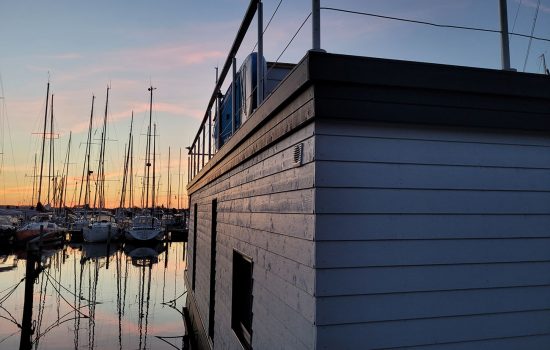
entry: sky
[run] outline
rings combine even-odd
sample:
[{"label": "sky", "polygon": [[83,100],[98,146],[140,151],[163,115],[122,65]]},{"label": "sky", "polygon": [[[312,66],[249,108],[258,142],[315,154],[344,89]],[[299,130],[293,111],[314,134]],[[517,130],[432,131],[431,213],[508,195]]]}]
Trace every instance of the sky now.
[{"label": "sky", "polygon": [[[149,86],[155,86],[153,101],[153,122],[157,124],[157,171],[160,183],[159,202],[167,206],[168,167],[172,178],[171,207],[178,206],[179,151],[182,151],[180,197],[180,206],[186,207],[187,158],[185,149],[194,138],[214,87],[216,66],[222,66],[248,6],[249,0],[142,0],[92,1],[56,0],[47,2],[26,0],[12,1],[0,0],[0,200],[0,204],[24,205],[31,204],[35,153],[40,160],[41,135],[48,79],[54,96],[55,169],[61,171],[67,151],[69,133],[72,132],[67,202],[72,205],[77,202],[83,163],[92,96],[96,96],[94,110],[94,141],[92,153],[92,169],[97,168],[100,131],[105,105],[106,86],[110,86],[105,169],[108,206],[117,206],[120,197],[121,179],[132,111],[134,115],[134,152],[136,205],[140,203],[138,186],[142,179],[149,106]],[[500,68],[500,38],[498,34],[438,28],[334,11],[324,9],[321,14],[321,45],[327,52],[498,69]],[[499,29],[498,0],[320,0],[322,6],[444,24]],[[264,35],[264,55],[266,60],[297,63],[311,46],[311,19],[307,20],[287,49],[283,51],[310,12],[311,0],[264,0],[264,27],[280,4]],[[550,42],[533,40],[527,57],[529,39],[511,37],[511,67],[527,72],[541,73],[541,55],[545,53],[550,64]],[[509,26],[516,33],[531,34],[538,0],[508,0]],[[550,0],[541,0],[534,36],[550,38]],[[255,46],[257,27],[253,23],[237,56],[237,62],[242,62]]]}]

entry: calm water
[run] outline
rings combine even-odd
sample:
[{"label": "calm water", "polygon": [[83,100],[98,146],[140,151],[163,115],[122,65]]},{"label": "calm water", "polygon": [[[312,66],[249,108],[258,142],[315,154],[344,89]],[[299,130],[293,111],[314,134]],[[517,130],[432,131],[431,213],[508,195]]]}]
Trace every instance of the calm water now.
[{"label": "calm water", "polygon": [[70,244],[54,249],[44,250],[40,258],[27,257],[27,253],[20,251],[0,252],[0,349],[184,349],[185,324],[182,311],[186,296],[183,275],[185,267],[185,242],[172,242],[146,248],[141,248],[129,245],[83,244]]}]

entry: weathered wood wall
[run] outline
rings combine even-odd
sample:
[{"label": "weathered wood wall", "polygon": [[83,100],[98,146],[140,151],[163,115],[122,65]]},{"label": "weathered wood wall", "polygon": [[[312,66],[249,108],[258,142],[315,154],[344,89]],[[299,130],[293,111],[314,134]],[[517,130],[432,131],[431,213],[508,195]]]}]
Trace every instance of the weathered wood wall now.
[{"label": "weathered wood wall", "polygon": [[[257,349],[315,349],[314,248],[314,125],[307,122],[313,115],[312,107],[313,89],[301,86],[306,81],[302,69],[287,77],[282,87],[271,94],[269,98],[223,147],[189,186],[191,206],[198,205],[197,242],[192,241],[193,232],[190,232],[189,255],[197,254],[196,267],[196,288],[194,294],[197,309],[204,327],[208,329],[209,291],[210,282],[211,212],[212,199],[217,199],[217,254],[216,259],[214,349],[242,349],[238,339],[231,329],[232,273],[233,250],[236,250],[253,259],[253,301],[252,346]],[[301,166],[294,162],[294,152],[296,144],[303,144],[303,157]],[[191,231],[195,224],[192,220],[189,226]],[[188,271],[194,269],[191,262]]]}]

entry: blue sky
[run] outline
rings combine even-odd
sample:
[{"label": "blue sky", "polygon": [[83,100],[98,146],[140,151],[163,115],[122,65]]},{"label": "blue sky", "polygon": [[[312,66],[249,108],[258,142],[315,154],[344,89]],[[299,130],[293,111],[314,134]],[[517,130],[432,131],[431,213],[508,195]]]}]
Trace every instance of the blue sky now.
[{"label": "blue sky", "polygon": [[[100,120],[104,106],[106,84],[112,85],[109,113],[109,135],[114,141],[108,142],[107,173],[112,175],[108,187],[114,202],[120,185],[118,181],[131,113],[134,109],[136,134],[135,155],[138,165],[142,160],[144,152],[148,95],[147,88],[151,82],[156,88],[154,100],[154,118],[158,125],[162,187],[166,185],[168,145],[172,148],[172,177],[177,175],[177,152],[192,141],[213,87],[215,66],[222,65],[248,4],[247,0],[166,0],[144,1],[140,0],[94,1],[57,0],[48,2],[20,0],[0,4],[0,73],[4,89],[2,116],[10,124],[4,123],[4,162],[0,176],[0,203],[25,203],[30,195],[32,171],[34,155],[38,151],[39,139],[33,132],[39,132],[43,115],[46,83],[49,75],[54,95],[56,128],[60,135],[56,145],[57,169],[61,166],[69,131],[74,133],[71,172],[75,182],[80,173],[92,92],[96,97],[96,126]],[[495,34],[443,29],[322,10],[322,47],[331,52],[499,69],[500,64],[499,36]],[[321,0],[322,6],[346,9],[447,24],[499,29],[498,0]],[[284,0],[265,35],[265,55],[267,60],[275,60],[310,11],[310,0]],[[538,0],[508,0],[510,29],[518,12],[514,30],[529,35]],[[280,61],[297,62],[310,46],[311,34],[309,20]],[[542,0],[534,35],[550,38],[550,0]],[[526,54],[528,39],[511,38],[512,66],[521,72]],[[550,51],[550,43],[533,41],[527,66],[527,72],[539,72],[540,54]],[[240,63],[254,46],[256,29],[254,25],[237,57]],[[264,24],[270,17],[280,0],[264,0]],[[182,169],[188,169],[184,161]]]}]

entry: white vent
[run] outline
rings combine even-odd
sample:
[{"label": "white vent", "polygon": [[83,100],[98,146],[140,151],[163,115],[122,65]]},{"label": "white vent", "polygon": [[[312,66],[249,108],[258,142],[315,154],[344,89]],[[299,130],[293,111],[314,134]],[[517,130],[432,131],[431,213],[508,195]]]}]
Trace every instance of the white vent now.
[{"label": "white vent", "polygon": [[301,143],[294,146],[294,161],[295,165],[302,165],[303,143]]}]

